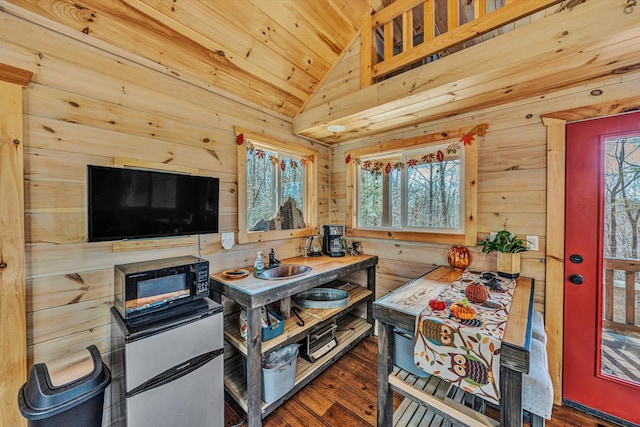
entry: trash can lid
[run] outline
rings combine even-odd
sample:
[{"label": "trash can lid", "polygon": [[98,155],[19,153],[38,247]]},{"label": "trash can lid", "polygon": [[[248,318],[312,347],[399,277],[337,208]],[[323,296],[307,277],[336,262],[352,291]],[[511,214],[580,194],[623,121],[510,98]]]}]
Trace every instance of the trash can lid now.
[{"label": "trash can lid", "polygon": [[96,366],[91,353],[87,348],[67,358],[60,358],[51,362],[47,362],[46,367],[46,372],[48,373],[51,386],[55,388],[59,388],[84,378],[88,376],[94,372]]},{"label": "trash can lid", "polygon": [[102,361],[99,351],[96,346],[91,345],[79,355],[75,355],[62,361],[50,362],[50,367],[43,363],[34,364],[31,368],[28,380],[20,389],[18,399],[21,412],[27,419],[37,419],[51,416],[70,408],[76,406],[103,391],[110,383],[110,371]]}]

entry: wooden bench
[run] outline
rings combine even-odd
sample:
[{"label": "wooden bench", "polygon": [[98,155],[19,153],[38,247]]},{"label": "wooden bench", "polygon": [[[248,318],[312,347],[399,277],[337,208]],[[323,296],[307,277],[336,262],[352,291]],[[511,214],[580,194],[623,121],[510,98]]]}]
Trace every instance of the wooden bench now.
[{"label": "wooden bench", "polygon": [[476,427],[499,427],[498,422],[482,414],[484,410],[484,402],[481,398],[469,393],[434,375],[419,377],[394,365],[389,381],[396,391],[406,397],[393,415],[393,427],[424,427],[433,426],[442,427],[454,425],[462,425]]},{"label": "wooden bench", "polygon": [[[549,374],[545,345],[535,337],[532,342],[529,374],[523,374],[523,409],[529,413],[531,427],[543,427],[546,419],[550,419],[553,402],[553,390]],[[403,381],[396,384],[401,387],[416,389],[422,392],[423,400],[430,400],[433,405],[434,399],[424,399],[425,394],[431,395],[437,399],[443,399],[449,407],[439,409],[449,412],[454,404],[458,411],[463,410],[466,416],[471,416],[482,425],[496,425],[493,420],[468,412],[472,409],[480,413],[484,413],[484,401],[435,376],[419,377],[414,375],[409,371],[394,366],[392,374]],[[422,427],[433,426],[445,426],[452,425],[450,421],[443,417],[441,412],[431,406],[425,406],[423,402],[415,399],[416,390],[411,393],[401,393],[406,397],[393,415],[393,427],[418,426]],[[461,409],[463,405],[470,409]]]}]

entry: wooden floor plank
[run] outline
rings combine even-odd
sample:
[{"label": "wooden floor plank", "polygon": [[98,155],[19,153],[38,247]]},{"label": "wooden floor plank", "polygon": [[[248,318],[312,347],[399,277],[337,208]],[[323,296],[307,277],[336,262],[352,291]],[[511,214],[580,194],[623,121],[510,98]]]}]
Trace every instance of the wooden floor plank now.
[{"label": "wooden floor plank", "polygon": [[364,420],[353,413],[351,409],[348,409],[341,404],[336,402],[325,415],[324,419],[328,424],[332,426],[355,427],[375,427],[376,423],[375,419],[371,420]]},{"label": "wooden floor plank", "polygon": [[367,400],[366,398],[344,387],[339,387],[341,383],[333,380],[327,376],[322,375],[314,380],[314,386],[319,387],[332,399],[349,409],[350,411],[370,424],[375,425],[376,421],[376,401]]},{"label": "wooden floor plank", "polygon": [[[301,404],[305,405],[314,413],[319,417],[323,417],[324,415],[330,408],[333,404],[335,402],[320,390],[310,385],[304,388],[304,392],[300,392],[295,395],[294,399],[298,400]],[[281,407],[284,408],[289,402]]]},{"label": "wooden floor plank", "polygon": [[315,413],[314,413],[297,399],[290,399],[287,403],[286,408],[282,407],[277,408],[275,412],[283,421],[293,426],[316,427],[327,427],[331,425],[324,421],[324,419],[318,418]]},{"label": "wooden floor plank", "polygon": [[[373,427],[376,423],[376,404],[375,393],[377,382],[376,372],[377,368],[377,338],[371,337],[360,343],[346,355],[340,359],[326,371],[263,420],[263,427]],[[554,406],[552,419],[546,422],[547,427],[579,426],[584,427],[617,427],[616,425],[588,415],[572,408]],[[235,426],[245,418],[243,414],[235,414],[229,405],[225,405],[225,427]],[[403,404],[403,398],[394,393],[394,411]],[[499,412],[488,407],[487,415],[495,420],[499,419]],[[416,410],[416,418],[425,413],[423,408],[413,406]],[[429,425],[430,418],[421,419],[420,426]],[[431,425],[441,425],[441,419],[434,419]],[[416,378],[414,382],[423,381]],[[413,420],[409,425],[415,425]]]}]

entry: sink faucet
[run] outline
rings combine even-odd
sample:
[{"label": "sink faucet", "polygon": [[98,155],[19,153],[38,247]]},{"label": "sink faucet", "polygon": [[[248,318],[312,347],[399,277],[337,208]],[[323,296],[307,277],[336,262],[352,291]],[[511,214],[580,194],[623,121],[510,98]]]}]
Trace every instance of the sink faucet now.
[{"label": "sink faucet", "polygon": [[269,254],[269,263],[267,268],[273,268],[281,264],[280,261],[275,258],[275,253],[272,247]]}]

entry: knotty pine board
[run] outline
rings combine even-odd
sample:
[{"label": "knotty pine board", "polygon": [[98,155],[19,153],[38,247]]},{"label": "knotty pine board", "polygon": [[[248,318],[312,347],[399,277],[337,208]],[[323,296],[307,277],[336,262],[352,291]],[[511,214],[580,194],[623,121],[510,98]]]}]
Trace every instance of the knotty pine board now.
[{"label": "knotty pine board", "polygon": [[[231,161],[235,162],[235,156],[222,153],[215,155],[204,148],[197,148],[186,145],[157,140],[148,137],[144,137],[108,130],[99,129],[58,120],[36,117],[32,117],[32,126],[25,129],[25,137],[29,138],[29,147],[109,157],[122,157],[138,159],[160,163],[170,163],[208,170],[221,170],[223,165],[234,170],[231,166]],[[235,137],[228,139],[225,144],[235,144]]]},{"label": "knotty pine board", "polygon": [[111,295],[105,298],[94,299],[32,312],[28,315],[29,323],[33,325],[40,325],[33,329],[29,335],[31,343],[36,344],[49,340],[95,328],[104,325],[109,324],[111,320],[109,310],[113,302],[113,296]]},{"label": "knotty pine board", "polygon": [[[58,8],[34,8],[37,13],[75,29],[79,32],[85,30],[90,32],[92,36],[102,40],[106,39],[120,48],[134,52],[150,61],[168,68],[167,73],[171,73],[172,69],[179,69],[181,78],[195,82],[203,75],[209,75],[217,80],[217,87],[234,88],[233,92],[242,92],[246,87],[246,82],[250,80],[253,90],[247,92],[245,98],[258,105],[279,105],[278,111],[292,117],[301,105],[300,99],[287,92],[288,86],[282,87],[274,80],[265,75],[263,80],[257,80],[243,70],[247,62],[243,60],[244,55],[238,55],[236,73],[230,74],[220,67],[215,74],[210,73],[216,62],[229,60],[210,53],[225,49],[211,46],[204,48],[173,30],[165,27],[159,28],[160,22],[148,18],[134,8],[127,8],[127,15],[116,12],[116,15],[111,15],[110,5],[95,1],[87,1],[84,5],[99,14],[100,19],[94,19],[90,22],[75,19],[74,5],[64,5]],[[184,46],[177,50],[174,44],[166,43],[164,37],[158,37],[159,31],[166,32],[166,36]],[[33,9],[33,3],[20,0],[12,0],[12,3],[28,9]],[[138,22],[145,22],[149,26],[129,26],[128,18]],[[186,69],[182,64],[190,64]]]},{"label": "knotty pine board", "polygon": [[103,269],[86,272],[49,276],[41,278],[32,278],[27,280],[26,287],[28,296],[27,301],[27,313],[62,306],[73,304],[78,302],[112,297],[114,292],[113,286],[114,274],[113,269]]},{"label": "knotty pine board", "polygon": [[28,365],[35,363],[42,363],[47,361],[66,357],[84,349],[89,345],[93,344],[99,349],[104,358],[111,349],[111,325],[108,323],[100,326],[39,343],[29,345],[27,349],[28,361]]},{"label": "knotty pine board", "polygon": [[[0,13],[0,38],[6,46],[6,54],[10,57],[15,52],[17,62],[24,63],[23,68],[35,71],[33,82],[90,97],[101,101],[149,112],[156,112],[165,117],[174,117],[188,122],[199,123],[223,129],[231,129],[235,124],[247,127],[258,127],[259,132],[268,130],[278,137],[290,137],[285,119],[243,106],[232,100],[204,90],[193,85],[167,77],[148,67],[141,67],[130,61],[104,51],[92,48],[83,43],[42,27],[29,25],[5,13]],[[83,56],[73,55],[73,51],[83,51]],[[171,81],[167,86],[164,81]]]},{"label": "knotty pine board", "polygon": [[56,119],[62,119],[91,127],[110,130],[167,141],[175,141],[196,147],[215,150],[219,156],[225,153],[230,156],[235,155],[235,147],[224,143],[234,137],[230,128],[221,129],[216,120],[205,125],[196,123],[191,119],[167,116],[96,99],[80,94],[40,85],[30,85],[27,90],[30,101],[25,107],[25,113],[34,116]]},{"label": "knotty pine board", "polygon": [[[247,55],[248,59],[247,67],[258,62],[264,62],[266,68],[281,68],[280,61],[275,61],[273,57],[273,51],[260,44],[254,42],[265,37],[265,21],[263,16],[248,14],[253,9],[248,0],[238,0],[233,7],[227,7],[223,4],[213,6],[206,3],[198,4],[190,4],[189,7],[175,8],[171,3],[161,4],[153,4],[155,9],[202,34],[206,34],[220,44],[251,51],[251,55]],[[269,44],[274,44],[283,48],[286,52],[289,63],[286,70],[294,68],[290,84],[300,88],[307,80],[295,75],[308,68],[313,78],[317,81],[321,79],[324,74],[317,70],[327,70],[336,56],[336,52],[330,51],[324,43],[314,44],[318,50],[309,49],[309,51],[301,49],[299,45],[291,45],[287,43],[288,34],[284,27],[277,26],[268,30]],[[222,29],[210,24],[212,20],[226,20],[243,24],[245,31],[231,33]],[[316,67],[308,67],[308,60],[320,66]],[[292,22],[287,23],[293,28]]]},{"label": "knotty pine board", "polygon": [[[14,402],[21,385],[26,381],[27,367],[26,353],[27,337],[27,322],[25,318],[25,307],[26,301],[24,268],[26,256],[24,245],[24,189],[23,180],[24,148],[22,106],[22,86],[0,80],[0,184],[0,201],[0,261],[2,265],[0,269],[0,346],[2,350],[0,368],[0,402]],[[0,425],[23,426],[27,422],[21,417],[16,405],[3,405],[0,414]]]},{"label": "knotty pine board", "polygon": [[[235,183],[236,146],[232,125],[240,125],[276,138],[308,144],[288,131],[289,122],[278,115],[269,115],[172,78],[41,27],[0,12],[0,40],[7,58],[34,71],[34,82],[25,90],[25,152],[27,256],[26,267],[28,298],[28,364],[51,360],[95,344],[107,355],[110,350],[110,318],[108,312],[113,293],[113,268],[115,264],[198,253],[197,247],[171,248],[114,254],[111,243],[87,243],[83,240],[86,224],[86,164],[111,165],[114,157],[130,157],[148,161],[164,161],[198,167],[201,174],[221,177],[220,230],[233,231],[237,226],[237,189]],[[291,257],[301,253],[305,239],[238,246],[229,251],[221,249],[219,234],[201,236],[201,254],[210,261],[213,272],[253,263],[256,251],[275,247],[279,256]],[[328,149],[318,145],[319,206],[327,206],[329,198]],[[326,209],[321,208],[319,221],[326,224]]]},{"label": "knotty pine board", "polygon": [[311,109],[323,103],[337,99],[346,94],[357,92],[360,88],[360,37],[358,36],[342,59],[326,77],[321,86],[316,92],[309,102],[305,105],[304,109]]},{"label": "knotty pine board", "polygon": [[514,191],[507,191],[497,191],[485,192],[481,193],[483,197],[479,198],[478,209],[479,213],[501,212],[518,213],[524,214],[533,213],[546,213],[546,190],[532,190],[524,192]]}]

